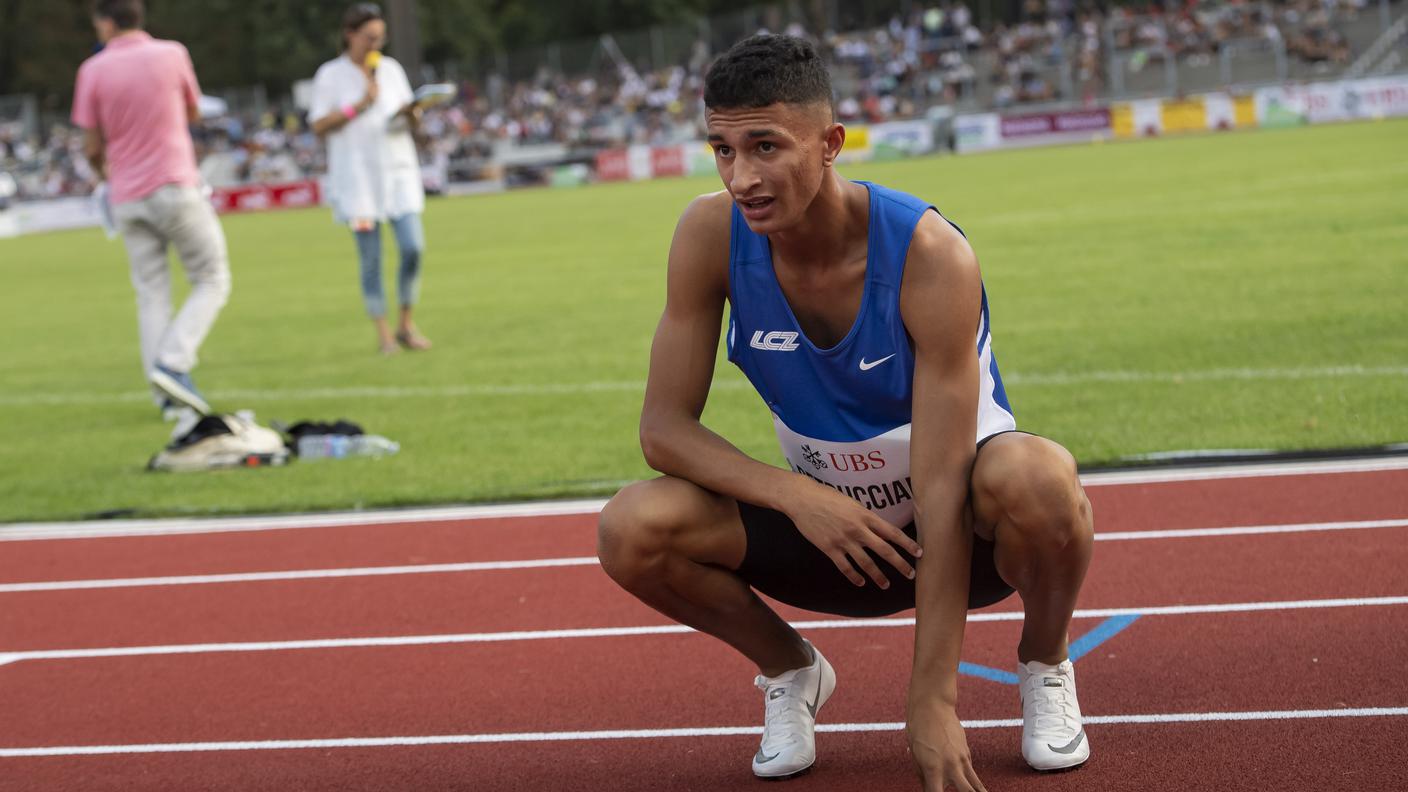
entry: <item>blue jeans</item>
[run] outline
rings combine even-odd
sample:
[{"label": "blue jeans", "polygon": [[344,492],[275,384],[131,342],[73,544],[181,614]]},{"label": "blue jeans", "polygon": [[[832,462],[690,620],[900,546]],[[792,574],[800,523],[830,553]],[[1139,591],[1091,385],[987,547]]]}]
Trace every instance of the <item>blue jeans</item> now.
[{"label": "blue jeans", "polygon": [[[400,257],[398,284],[398,294],[402,307],[413,306],[418,298],[420,278],[420,262],[424,246],[424,234],[420,215],[413,213],[390,219]],[[360,262],[361,286],[367,313],[372,318],[385,318],[386,304],[382,286],[382,268],[381,223],[377,222],[371,230],[354,232]]]}]

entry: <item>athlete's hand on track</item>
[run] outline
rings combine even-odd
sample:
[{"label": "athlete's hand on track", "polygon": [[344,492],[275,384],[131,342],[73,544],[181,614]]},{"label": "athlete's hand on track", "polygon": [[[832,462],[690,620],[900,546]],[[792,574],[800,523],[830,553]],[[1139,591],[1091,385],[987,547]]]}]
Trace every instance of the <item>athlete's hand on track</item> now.
[{"label": "athlete's hand on track", "polygon": [[953,707],[946,705],[911,706],[907,727],[910,749],[923,792],[987,792],[975,771],[963,728]]},{"label": "athlete's hand on track", "polygon": [[902,531],[843,494],[823,485],[808,481],[809,487],[796,501],[798,505],[785,511],[804,537],[829,557],[840,571],[856,586],[864,586],[867,576],[883,589],[890,587],[888,579],[865,549],[869,549],[909,579],[915,576],[914,568],[896,549],[896,544],[917,558],[923,552],[918,543]]}]

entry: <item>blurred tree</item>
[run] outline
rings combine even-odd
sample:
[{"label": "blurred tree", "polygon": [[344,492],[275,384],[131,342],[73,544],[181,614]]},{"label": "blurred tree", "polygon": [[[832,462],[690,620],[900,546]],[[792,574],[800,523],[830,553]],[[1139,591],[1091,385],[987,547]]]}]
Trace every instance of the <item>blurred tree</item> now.
[{"label": "blurred tree", "polygon": [[[337,54],[339,18],[352,0],[147,0],[148,29],[155,35],[182,41],[190,50],[203,86],[211,90],[261,84],[273,95],[282,95],[294,81],[311,77],[319,64]],[[482,0],[416,0],[425,63],[473,62],[497,52],[728,13],[760,5],[783,6],[782,0],[762,4],[741,0]],[[36,93],[47,109],[68,102],[77,65],[94,50],[94,38],[90,20],[91,0],[0,0],[0,94]],[[1018,0],[968,0],[983,11],[1010,18],[1026,7]],[[820,14],[823,0],[800,0],[800,4]]]},{"label": "blurred tree", "polygon": [[84,0],[3,0],[0,4],[0,95],[16,93],[33,93],[40,97],[42,109],[46,112],[60,111],[72,92],[77,65],[94,51],[95,40],[87,4]]}]

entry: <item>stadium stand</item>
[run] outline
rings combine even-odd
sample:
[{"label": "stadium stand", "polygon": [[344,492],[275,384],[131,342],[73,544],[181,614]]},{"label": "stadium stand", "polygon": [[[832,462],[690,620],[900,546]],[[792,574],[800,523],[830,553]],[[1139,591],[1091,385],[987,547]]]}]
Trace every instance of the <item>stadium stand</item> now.
[{"label": "stadium stand", "polygon": [[[1287,80],[1330,79],[1342,73],[1385,32],[1385,15],[1374,0],[1216,1],[1114,6],[1108,13],[1089,0],[1026,0],[1019,23],[981,30],[966,2],[920,5],[880,27],[814,35],[794,22],[784,32],[814,37],[833,66],[839,113],[843,121],[872,123],[921,116],[938,105],[961,111],[1089,104],[1102,99],[1179,95]],[[508,83],[500,77],[461,82],[459,101],[426,112],[423,158],[440,180],[473,180],[523,147],[557,145],[583,150],[628,144],[666,145],[699,138],[701,77],[712,55],[702,39],[691,49],[687,61],[656,70],[639,71],[625,58],[604,59],[595,73],[566,75],[543,66],[532,78]],[[236,113],[206,120],[194,130],[205,177],[214,186],[284,182],[320,175],[324,167],[322,148],[290,100],[284,108],[250,117]],[[80,153],[81,139],[62,123],[28,134],[23,123],[0,117],[0,168],[13,176],[15,201],[87,194],[94,178]]]}]

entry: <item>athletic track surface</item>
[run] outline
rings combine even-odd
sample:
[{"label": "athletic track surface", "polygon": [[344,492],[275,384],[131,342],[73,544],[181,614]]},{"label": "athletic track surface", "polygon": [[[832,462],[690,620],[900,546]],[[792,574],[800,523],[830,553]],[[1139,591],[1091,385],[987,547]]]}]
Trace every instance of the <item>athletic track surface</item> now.
[{"label": "athletic track surface", "polygon": [[[775,790],[749,773],[763,709],[748,663],[711,638],[674,626],[615,587],[593,559],[596,501],[399,512],[221,520],[0,526],[0,790]],[[959,705],[980,775],[990,790],[1406,790],[1408,775],[1408,458],[1090,475],[1085,478],[1098,523],[1096,554],[1071,634],[1093,759],[1078,771],[1042,777],[1020,760],[1014,651],[1020,624],[1016,598],[969,616]],[[785,783],[785,790],[915,790],[901,721],[912,645],[911,613],[875,620],[842,620],[782,607],[838,669],[838,691],[820,714],[819,762],[807,776]]]}]

